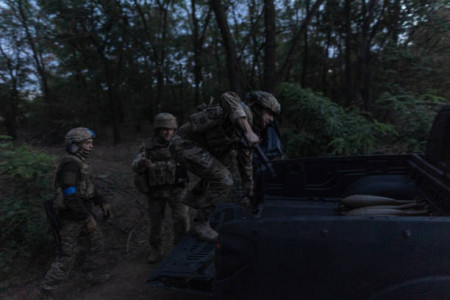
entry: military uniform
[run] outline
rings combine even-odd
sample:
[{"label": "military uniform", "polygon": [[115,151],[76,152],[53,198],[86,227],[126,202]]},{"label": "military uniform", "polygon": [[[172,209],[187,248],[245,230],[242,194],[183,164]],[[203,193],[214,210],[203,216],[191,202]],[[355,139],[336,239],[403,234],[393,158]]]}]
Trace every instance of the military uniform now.
[{"label": "military uniform", "polygon": [[[49,290],[56,288],[57,284],[68,276],[74,267],[75,261],[81,249],[80,240],[81,236],[87,236],[89,247],[81,270],[91,275],[97,270],[99,266],[98,262],[104,248],[103,237],[101,230],[96,226],[92,232],[88,232],[87,225],[88,220],[92,222],[93,218],[91,211],[94,204],[105,205],[106,203],[102,197],[96,193],[95,187],[92,181],[88,165],[86,162],[86,155],[78,151],[75,145],[75,150],[65,155],[60,161],[56,169],[54,188],[61,191],[61,203],[55,203],[61,227],[59,234],[60,238],[59,249],[57,256],[51,265],[41,284],[42,289]],[[94,138],[89,135],[91,131],[87,131],[87,138]],[[84,132],[85,128],[81,128],[80,131]],[[73,147],[73,145],[67,145],[66,146]]]},{"label": "military uniform", "polygon": [[193,226],[197,223],[203,223],[208,222],[209,216],[217,203],[228,201],[233,187],[233,179],[232,172],[229,168],[232,164],[233,159],[237,159],[237,163],[242,180],[243,186],[252,185],[253,178],[252,169],[252,149],[240,142],[241,135],[235,121],[240,118],[246,118],[251,124],[252,114],[249,108],[233,93],[226,93],[222,95],[220,105],[206,107],[198,113],[191,116],[190,121],[179,128],[170,142],[170,149],[176,160],[186,167],[189,171],[201,178],[200,182],[191,190],[187,193],[184,202],[198,210]]},{"label": "military uniform", "polygon": [[162,238],[162,223],[164,218],[166,203],[170,206],[172,211],[173,227],[173,243],[176,245],[186,232],[189,226],[188,211],[188,207],[181,203],[181,196],[188,178],[185,168],[175,161],[168,149],[169,143],[174,131],[177,127],[176,117],[168,113],[160,113],[155,116],[153,127],[154,127],[155,134],[151,137],[142,145],[138,154],[131,166],[136,173],[135,178],[136,187],[148,197],[148,211],[150,219],[151,230],[150,237],[150,252],[148,258],[149,263],[158,262],[162,257],[162,250],[161,246]]},{"label": "military uniform", "polygon": [[[188,207],[181,203],[180,199],[187,177],[185,170],[173,159],[168,149],[169,142],[160,137],[155,135],[150,138],[142,145],[138,155],[132,164],[133,169],[136,173],[145,174],[148,180],[149,192],[147,193],[149,206],[148,211],[150,217],[151,225],[150,245],[154,248],[160,248],[162,239],[162,225],[166,204],[168,203],[172,210],[174,243],[176,244],[186,232],[188,228]],[[146,168],[140,163],[143,155],[153,163],[150,167]]]}]

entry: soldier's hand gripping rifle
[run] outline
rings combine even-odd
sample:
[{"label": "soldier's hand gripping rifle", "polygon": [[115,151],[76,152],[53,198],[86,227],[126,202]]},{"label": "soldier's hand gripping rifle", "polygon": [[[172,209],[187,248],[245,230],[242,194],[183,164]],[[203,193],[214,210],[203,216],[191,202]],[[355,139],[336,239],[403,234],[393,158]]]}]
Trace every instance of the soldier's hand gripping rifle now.
[{"label": "soldier's hand gripping rifle", "polygon": [[[276,173],[270,161],[264,153],[261,148],[259,144],[256,144],[251,147],[256,151],[256,152],[258,156],[262,162],[269,171],[269,172],[273,178],[276,177]],[[245,145],[247,147],[249,147],[249,144],[242,130],[240,130],[241,134],[241,143]]]}]

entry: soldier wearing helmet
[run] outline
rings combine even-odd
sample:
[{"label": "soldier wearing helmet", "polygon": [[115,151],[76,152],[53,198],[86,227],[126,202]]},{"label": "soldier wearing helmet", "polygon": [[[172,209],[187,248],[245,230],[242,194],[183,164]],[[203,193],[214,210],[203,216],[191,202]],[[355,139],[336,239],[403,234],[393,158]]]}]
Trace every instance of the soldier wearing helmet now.
[{"label": "soldier wearing helmet", "polygon": [[[199,107],[199,112],[191,115],[188,122],[179,128],[172,139],[169,147],[174,157],[190,171],[202,179],[183,197],[183,202],[192,207],[196,208],[197,213],[192,225],[192,233],[202,240],[213,242],[217,240],[218,234],[209,224],[209,218],[218,203],[230,201],[233,184],[233,165],[237,164],[242,182],[244,194],[242,198],[243,202],[248,202],[248,198],[253,195],[252,147],[260,141],[254,129],[261,130],[273,121],[274,117],[279,113],[280,104],[271,94],[264,92],[262,100],[256,99],[246,106],[235,92],[225,92],[220,97],[220,104]],[[241,142],[242,137],[246,139],[246,144]]]},{"label": "soldier wearing helmet", "polygon": [[253,91],[246,94],[246,100],[251,109],[253,113],[255,118],[255,122],[254,126],[257,130],[261,130],[265,128],[273,123],[275,117],[279,115],[281,111],[281,107],[279,103],[275,97],[271,94],[267,92],[261,91]]},{"label": "soldier wearing helmet", "polygon": [[59,253],[41,282],[40,286],[41,292],[49,292],[57,287],[58,283],[67,277],[72,269],[80,250],[80,236],[87,236],[90,242],[90,248],[87,254],[82,270],[86,274],[85,278],[94,283],[109,279],[109,274],[99,274],[99,258],[103,250],[103,238],[92,213],[93,204],[99,205],[102,209],[105,216],[109,216],[110,206],[100,194],[98,194],[92,181],[87,162],[88,155],[94,148],[93,141],[96,135],[92,130],[82,127],[70,129],[65,138],[65,149],[67,153],[62,157],[56,168],[54,186],[55,193],[54,208],[57,212],[61,228],[59,232],[60,240],[58,247]]},{"label": "soldier wearing helmet", "polygon": [[[245,98],[247,103],[251,107],[255,120],[259,120],[260,123],[256,122],[253,124],[253,128],[256,134],[257,133],[261,140],[260,147],[265,155],[269,160],[285,158],[283,151],[283,147],[275,120],[281,113],[281,106],[275,97],[270,93],[263,91],[252,91],[247,93]],[[255,177],[260,177],[254,181],[258,184],[264,184],[262,178],[263,172],[260,172],[264,167],[259,156],[254,153],[253,158],[253,173]],[[242,204],[248,207],[251,203],[255,208],[260,204],[256,202],[258,199],[253,198],[253,203],[247,202]]]},{"label": "soldier wearing helmet", "polygon": [[185,169],[173,159],[171,154],[168,149],[169,143],[177,127],[177,120],[171,113],[160,113],[155,116],[153,126],[155,134],[145,141],[141,147],[137,156],[133,162],[132,167],[135,172],[135,183],[138,190],[146,195],[148,200],[148,212],[150,219],[150,246],[148,258],[148,263],[154,263],[159,261],[163,258],[162,244],[162,224],[165,213],[165,209],[167,202],[171,208],[173,223],[173,243],[176,244],[186,232],[189,224],[188,217],[188,207],[181,203],[180,198],[187,180],[187,174]]}]

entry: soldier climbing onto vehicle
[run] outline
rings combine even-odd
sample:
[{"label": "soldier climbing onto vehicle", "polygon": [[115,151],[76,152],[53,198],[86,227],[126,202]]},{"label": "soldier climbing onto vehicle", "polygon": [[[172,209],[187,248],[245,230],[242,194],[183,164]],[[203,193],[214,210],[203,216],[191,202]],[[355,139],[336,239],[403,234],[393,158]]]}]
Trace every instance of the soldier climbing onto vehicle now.
[{"label": "soldier climbing onto vehicle", "polygon": [[131,166],[136,173],[135,178],[135,183],[138,190],[146,195],[148,199],[148,210],[151,228],[148,262],[152,263],[160,261],[163,257],[162,245],[162,224],[164,219],[166,204],[170,206],[172,211],[173,225],[173,244],[177,244],[182,237],[187,232],[189,224],[188,213],[188,207],[181,203],[181,196],[188,178],[185,168],[175,161],[168,149],[169,143],[177,127],[177,122],[175,117],[169,113],[160,113],[155,116],[153,127],[155,133],[142,145],[138,154]]},{"label": "soldier climbing onto vehicle", "polygon": [[[257,121],[253,123],[253,131],[257,134],[261,141],[259,145],[265,157],[261,158],[255,150],[253,154],[253,173],[255,185],[254,187],[255,195],[251,200],[252,203],[243,203],[243,206],[247,206],[252,205],[255,210],[259,204],[262,198],[259,194],[263,192],[265,179],[264,174],[264,170],[268,169],[271,160],[284,159],[285,157],[276,120],[271,121],[267,126],[260,126]],[[275,110],[279,109],[279,104],[274,101],[274,97],[270,93],[262,91],[251,91],[246,94],[245,99],[248,106],[253,107],[252,111],[256,120],[261,120],[262,108],[264,107],[270,110]],[[274,176],[273,171],[269,169],[269,175]]]},{"label": "soldier climbing onto vehicle", "polygon": [[[172,139],[169,147],[176,160],[185,166],[191,172],[202,179],[184,196],[183,202],[197,210],[196,216],[192,225],[192,233],[201,239],[208,241],[215,241],[219,234],[210,226],[209,221],[210,214],[214,211],[216,204],[222,202],[229,197],[233,186],[233,176],[229,168],[232,164],[232,159],[237,159],[240,174],[244,193],[242,202],[249,202],[248,198],[253,196],[252,147],[260,141],[252,128],[253,120],[257,127],[262,129],[269,125],[280,111],[280,103],[270,94],[269,101],[255,101],[250,108],[242,102],[239,96],[233,92],[226,92],[221,95],[219,105],[199,106],[200,111],[190,116],[190,121],[179,128]],[[241,136],[245,138],[247,146],[241,142]],[[236,149],[237,155],[233,155]],[[253,117],[254,113],[257,119]]]},{"label": "soldier climbing onto vehicle", "polygon": [[[254,132],[260,137],[261,141],[260,146],[265,155],[269,160],[280,159],[284,159],[285,157],[283,147],[278,130],[278,124],[273,120],[266,126],[261,126],[258,122],[254,122],[253,127]],[[252,108],[253,107],[252,111],[256,120],[261,120],[262,110],[260,109],[264,107],[270,110],[275,110],[279,109],[279,104],[274,102],[274,98],[270,93],[262,91],[252,91],[246,94],[245,98],[247,105]],[[259,157],[254,155],[253,158],[259,160]],[[261,165],[257,160],[254,164]]]},{"label": "soldier climbing onto vehicle", "polygon": [[81,270],[85,274],[84,278],[91,283],[103,282],[109,279],[111,275],[104,273],[100,273],[100,260],[104,247],[103,235],[95,219],[92,211],[94,204],[99,205],[102,209],[104,216],[110,216],[110,205],[97,191],[92,181],[87,160],[88,156],[94,148],[93,141],[96,135],[92,130],[82,127],[70,129],[65,138],[65,147],[66,153],[59,162],[56,168],[54,186],[55,196],[51,201],[52,212],[47,210],[47,214],[53,214],[52,218],[59,225],[57,229],[58,243],[58,254],[38,287],[40,294],[51,294],[51,290],[55,289],[62,280],[66,279],[73,269],[77,256],[81,252],[81,236],[86,236],[90,245]]}]

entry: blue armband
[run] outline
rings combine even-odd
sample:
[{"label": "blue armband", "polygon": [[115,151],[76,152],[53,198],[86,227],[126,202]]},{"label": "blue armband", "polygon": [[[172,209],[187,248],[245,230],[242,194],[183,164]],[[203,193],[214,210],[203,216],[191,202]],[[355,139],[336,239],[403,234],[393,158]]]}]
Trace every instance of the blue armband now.
[{"label": "blue armband", "polygon": [[68,187],[63,190],[63,194],[66,196],[72,195],[72,194],[76,193],[76,187],[72,186],[70,187]]}]

